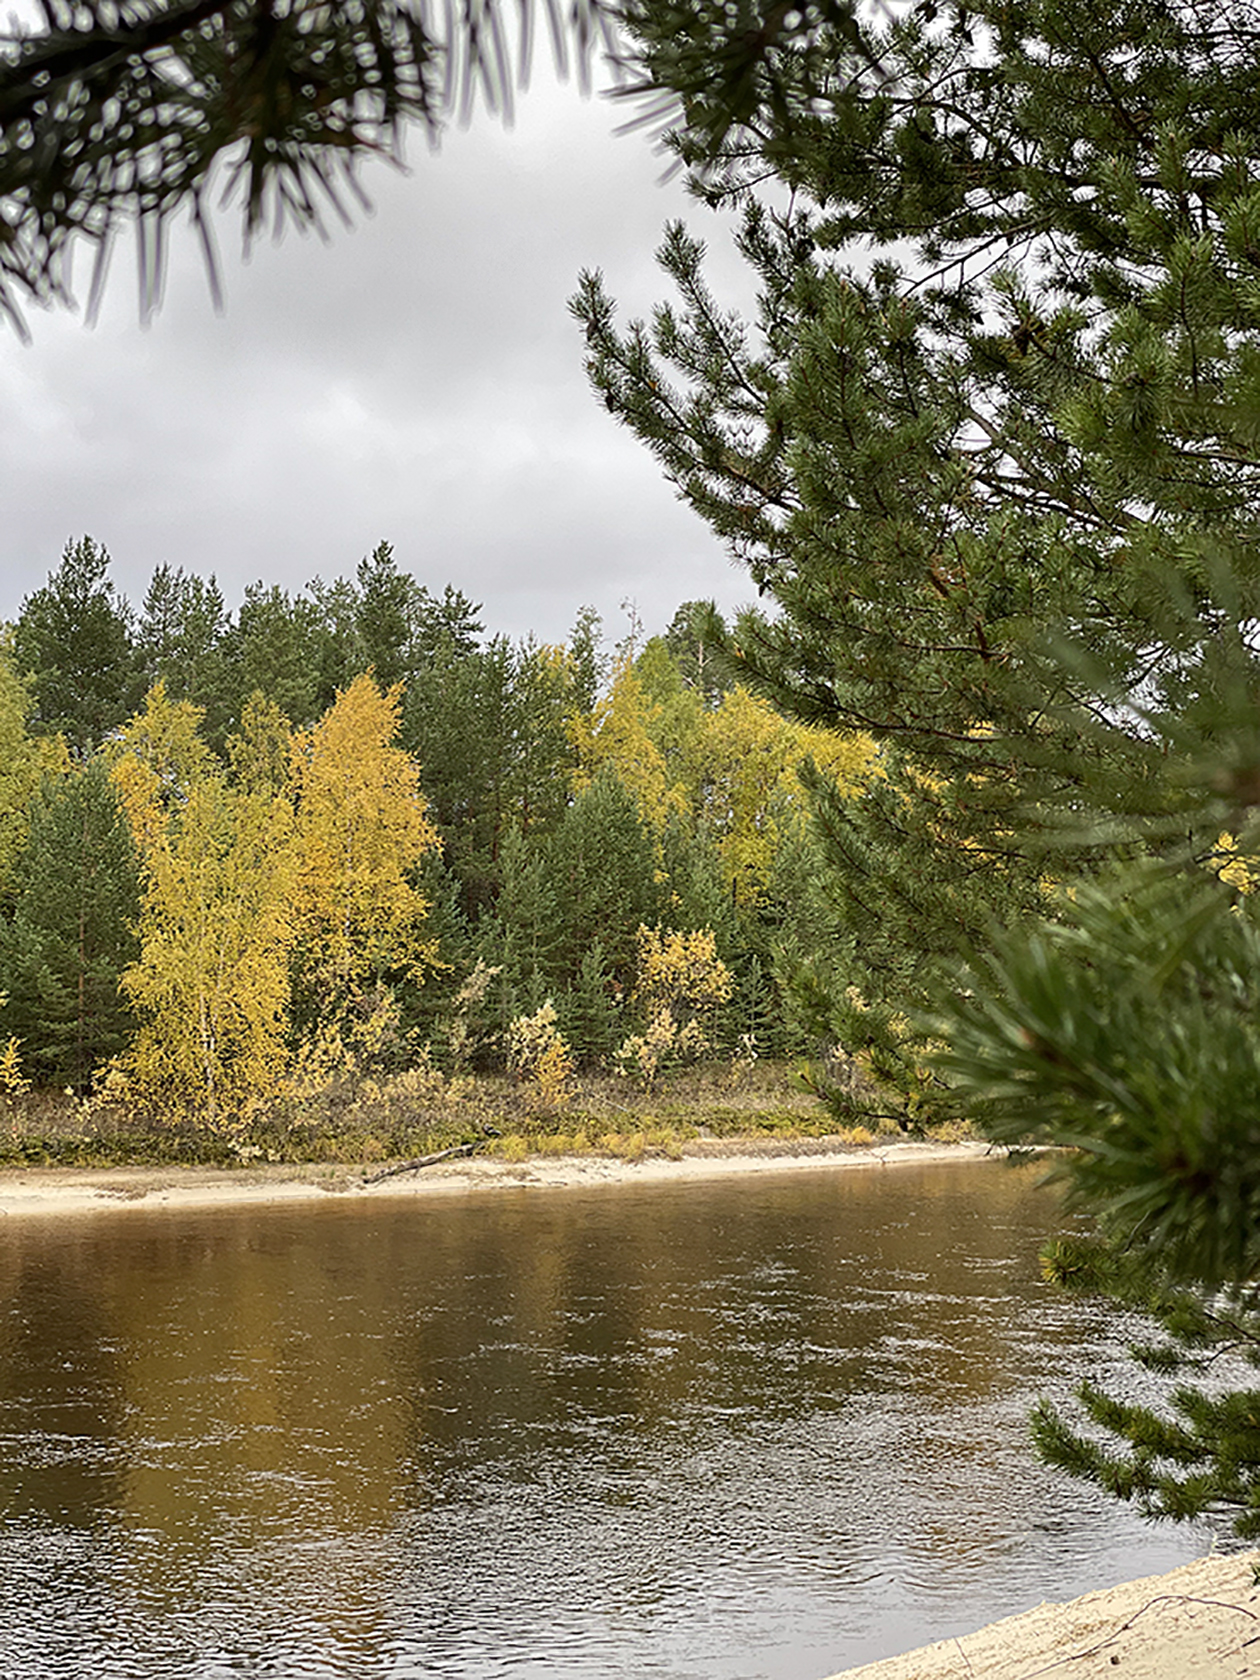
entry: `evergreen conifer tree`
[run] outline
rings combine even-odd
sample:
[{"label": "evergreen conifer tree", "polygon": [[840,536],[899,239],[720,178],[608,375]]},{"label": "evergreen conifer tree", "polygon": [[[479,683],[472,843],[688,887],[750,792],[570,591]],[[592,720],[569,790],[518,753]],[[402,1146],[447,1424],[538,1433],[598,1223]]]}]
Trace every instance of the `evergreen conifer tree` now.
[{"label": "evergreen conifer tree", "polygon": [[222,594],[213,575],[207,580],[164,564],[156,567],[147,589],[135,635],[137,656],[146,691],[161,679],[172,699],[189,699],[198,704],[221,686],[221,643],[228,624]]},{"label": "evergreen conifer tree", "polygon": [[[137,222],[142,312],[152,311],[161,289],[165,223],[186,207],[201,236],[213,289],[219,284],[205,207],[215,163],[230,155],[229,190],[241,188],[247,239],[265,224],[321,228],[328,207],[344,222],[348,204],[364,202],[356,167],[366,158],[398,157],[406,125],[420,121],[434,138],[449,116],[468,117],[477,99],[510,119],[516,85],[528,82],[538,12],[543,12],[557,70],[587,85],[593,49],[603,46],[614,60],[621,93],[646,96],[641,118],[658,129],[682,113],[677,95],[684,93],[705,138],[712,143],[767,96],[780,108],[786,92],[777,63],[781,47],[827,23],[862,47],[850,0],[813,0],[791,9],[771,0],[731,7],[673,0],[516,0],[461,0],[438,14],[412,0],[375,0],[281,23],[248,0],[203,0],[191,10],[176,0],[131,0],[123,28],[111,9],[93,0],[76,13],[53,9],[6,41],[0,61],[0,211],[10,231],[0,248],[0,310],[22,331],[21,300],[68,298],[68,254],[77,237],[99,245],[90,306],[99,300],[108,248],[121,223]],[[650,63],[618,26],[645,24],[658,48]]]},{"label": "evergreen conifer tree", "polygon": [[[1104,1219],[1102,1255],[1052,1254],[1049,1269],[1151,1309],[1173,1338],[1142,1357],[1169,1375],[1231,1347],[1247,1361],[1260,1344],[1253,1161],[1260,1072],[1251,1024],[1256,971],[1250,861],[1260,853],[1258,485],[1260,344],[1254,277],[1260,251],[1260,15],[1253,4],[987,0],[896,12],[865,37],[868,55],[826,22],[777,52],[775,89],[753,88],[748,122],[714,149],[701,100],[679,145],[703,197],[743,205],[741,244],[759,283],[758,318],[748,325],[725,313],[704,284],[701,242],[675,227],[662,256],[682,301],[621,332],[599,279],[587,276],[577,300],[600,398],[653,448],[683,493],[745,563],[772,610],[743,615],[724,645],[741,678],[799,719],[866,729],[880,743],[882,777],[851,805],[815,781],[834,902],[853,938],[851,962],[822,977],[840,1044],[865,1044],[909,1107],[961,1089],[1000,1137],[1074,1144],[1072,1182]],[[1038,1439],[1055,1460],[1167,1515],[1228,1509],[1250,1535],[1260,1531],[1260,1391],[1204,1395],[1182,1386],[1162,1413],[1086,1390],[1086,1411],[1121,1443],[1117,1454],[1043,1412]],[[646,6],[638,19],[665,75],[679,54],[659,11]],[[953,1039],[933,1091],[917,1083],[923,1039],[937,1030]],[[768,169],[791,191],[772,210],[752,189]],[[897,1021],[907,1005],[920,1022],[908,1039]]]},{"label": "evergreen conifer tree", "polygon": [[602,941],[597,939],[582,955],[578,975],[556,1000],[560,1032],[580,1062],[606,1065],[624,1036],[623,997],[609,969]]},{"label": "evergreen conifer tree", "polygon": [[503,1026],[514,1016],[533,1014],[557,989],[561,918],[541,845],[515,828],[508,833],[501,852],[502,883],[485,940],[488,963],[500,970],[495,987],[502,1003]]},{"label": "evergreen conifer tree", "polygon": [[549,879],[559,909],[561,940],[557,956],[560,974],[571,983],[579,977],[584,956],[599,940],[606,955],[607,971],[614,984],[627,994],[632,989],[637,957],[636,938],[639,924],[654,925],[665,911],[663,885],[659,878],[656,843],[634,796],[606,766],[570,805],[548,846]]},{"label": "evergreen conifer tree", "polygon": [[0,931],[0,989],[7,995],[0,1021],[21,1043],[24,1066],[35,1080],[87,1090],[95,1069],[126,1046],[136,1022],[119,989],[119,978],[136,953],[135,925],[140,907],[140,870],[135,847],[104,763],[98,758],[68,777],[47,780],[32,810],[28,838],[15,870],[13,918]]},{"label": "evergreen conifer tree", "polygon": [[128,605],[117,596],[108,574],[111,556],[89,536],[67,544],[58,567],[50,573],[45,584],[24,599],[15,628],[13,652],[19,671],[32,677],[37,701],[35,722],[43,734],[63,734],[74,752],[86,756],[126,719],[140,699],[140,675],[132,638],[132,615]]},{"label": "evergreen conifer tree", "polygon": [[[856,802],[814,780],[831,881],[861,961],[831,997],[834,1036],[874,1035],[884,1044],[883,1075],[916,1099],[917,1044],[899,1044],[899,1018],[955,980],[960,951],[985,947],[991,926],[1049,910],[1055,883],[1099,863],[1117,832],[1206,861],[1248,787],[1255,729],[1221,725],[1256,679],[1241,628],[1256,617],[1257,361],[1252,350],[1253,80],[1256,35],[1238,10],[1223,21],[1189,0],[1103,7],[1059,1],[900,13],[870,35],[877,74],[842,30],[821,28],[778,55],[785,100],[767,102],[716,159],[681,140],[705,196],[742,207],[741,247],[759,283],[758,318],[747,324],[725,312],[704,283],[702,242],[675,226],[661,256],[681,300],[621,332],[599,277],[587,276],[576,301],[600,398],[654,450],[684,495],[726,541],[774,610],[743,614],[724,641],[739,679],[795,718],[876,738],[882,774]],[[1205,743],[1230,738],[1215,805],[1202,797]],[[793,190],[789,208],[771,211],[751,187],[769,167]]]}]

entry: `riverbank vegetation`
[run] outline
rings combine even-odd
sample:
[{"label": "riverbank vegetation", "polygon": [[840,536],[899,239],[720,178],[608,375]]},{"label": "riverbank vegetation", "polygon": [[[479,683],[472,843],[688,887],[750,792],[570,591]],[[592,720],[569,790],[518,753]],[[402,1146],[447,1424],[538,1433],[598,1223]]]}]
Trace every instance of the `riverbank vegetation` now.
[{"label": "riverbank vegetation", "polygon": [[[609,1075],[587,1074],[575,1079],[563,1107],[539,1105],[534,1092],[509,1075],[443,1076],[429,1063],[388,1078],[351,1078],[328,1086],[315,1098],[277,1100],[230,1128],[210,1128],[189,1115],[178,1121],[114,1102],[101,1092],[80,1098],[68,1091],[29,1092],[4,1099],[0,1119],[0,1168],[30,1166],[241,1165],[324,1161],[360,1165],[417,1158],[458,1150],[508,1161],[535,1155],[608,1155],[624,1159],[675,1155],[696,1139],[737,1141],[751,1152],[767,1141],[807,1142],[822,1135],[859,1149],[900,1133],[890,1118],[838,1128],[787,1063],[760,1062],[756,1066],[712,1064],[673,1071],[650,1093]],[[967,1134],[955,1124],[932,1129],[940,1141],[953,1142]]]},{"label": "riverbank vegetation", "polygon": [[[844,1100],[847,1124],[878,1127],[888,1118],[864,1065],[819,1038],[793,988],[799,964],[836,930],[815,883],[818,849],[807,817],[806,766],[862,798],[881,772],[872,743],[786,720],[708,658],[690,608],[646,641],[636,626],[615,653],[582,613],[560,647],[484,634],[478,607],[449,588],[438,598],[399,568],[387,544],[362,561],[352,582],[315,583],[297,599],[262,584],[229,616],[212,581],[159,569],[138,612],[113,590],[107,553],[85,537],[28,599],[0,657],[9,774],[0,785],[0,1094],[16,1150],[414,1151],[465,1134],[593,1138],[722,1123],[734,1093],[753,1127],[787,1113],[809,1130],[810,1086]],[[797,1060],[805,1083],[759,1079],[759,1068]],[[776,1089],[758,1118],[747,1092]]]}]

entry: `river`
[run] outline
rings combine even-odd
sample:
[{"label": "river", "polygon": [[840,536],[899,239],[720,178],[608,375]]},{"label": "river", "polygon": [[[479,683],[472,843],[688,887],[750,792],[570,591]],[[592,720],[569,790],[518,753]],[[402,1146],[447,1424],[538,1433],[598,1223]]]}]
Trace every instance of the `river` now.
[{"label": "river", "polygon": [[1065,1397],[1081,1375],[1124,1380],[1123,1326],[1098,1308],[1064,1300],[1038,1281],[1035,1252],[1060,1217],[1037,1168],[981,1163],[761,1175],[659,1187],[531,1191],[197,1212],[133,1211],[0,1221],[0,1673],[28,1680],[413,1680],[809,1680],[1051,1600],[1180,1563],[1205,1549],[1204,1535],[1153,1527],[1031,1460],[1025,1415],[1037,1394]]}]

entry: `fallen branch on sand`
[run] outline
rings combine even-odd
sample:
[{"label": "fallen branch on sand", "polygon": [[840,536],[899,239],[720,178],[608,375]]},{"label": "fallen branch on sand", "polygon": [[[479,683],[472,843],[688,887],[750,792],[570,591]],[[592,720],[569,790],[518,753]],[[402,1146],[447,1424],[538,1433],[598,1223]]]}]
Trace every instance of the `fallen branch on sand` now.
[{"label": "fallen branch on sand", "polygon": [[[1082,1661],[1100,1652],[1126,1632],[1148,1611],[1161,1604],[1197,1604],[1238,1613],[1255,1620],[1260,1620],[1256,1613],[1241,1605],[1223,1600],[1185,1594],[1160,1594],[1148,1600],[1110,1635],[1091,1646],[1026,1673],[1021,1680],[1033,1680],[1069,1663]],[[1247,1640],[1242,1644],[1252,1644],[1255,1640]]]},{"label": "fallen branch on sand", "polygon": [[366,1177],[362,1181],[364,1185],[371,1185],[389,1178],[425,1168],[451,1158],[470,1156],[477,1146],[477,1140],[457,1145],[436,1153],[414,1159],[382,1169]]}]

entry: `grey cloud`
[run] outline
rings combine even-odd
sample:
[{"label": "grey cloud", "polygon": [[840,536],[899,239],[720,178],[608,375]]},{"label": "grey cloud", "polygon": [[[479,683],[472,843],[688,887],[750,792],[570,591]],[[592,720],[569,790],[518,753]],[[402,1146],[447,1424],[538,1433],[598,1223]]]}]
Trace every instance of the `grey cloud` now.
[{"label": "grey cloud", "polygon": [[[618,602],[633,596],[651,627],[666,621],[681,598],[714,594],[729,605],[748,592],[708,532],[677,500],[650,457],[590,397],[581,370],[581,344],[565,304],[582,266],[601,266],[630,314],[646,312],[666,288],[651,258],[666,219],[703,217],[676,185],[660,186],[661,162],[639,137],[614,138],[617,111],[546,85],[523,100],[516,131],[505,133],[483,118],[430,157],[420,144],[406,178],[381,167],[367,182],[377,211],[323,246],[296,238],[262,243],[245,265],[231,255],[232,220],[221,224],[227,312],[214,314],[192,234],[175,229],[165,306],[148,331],[139,330],[129,252],[117,252],[101,323],[91,332],[69,315],[36,315],[33,348],[0,338],[0,484],[8,515],[0,541],[0,616],[10,616],[56,561],[66,538],[88,531],[111,548],[118,585],[137,601],[154,566],[164,561],[218,577],[232,605],[254,577],[300,589],[313,575],[345,575],[382,536],[394,541],[401,562],[433,586],[451,580],[485,603],[487,623],[510,633],[562,637],[579,603],[594,602],[617,632]],[[733,292],[747,283],[716,237],[715,258]]]}]

